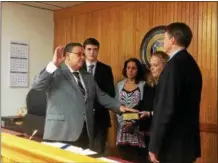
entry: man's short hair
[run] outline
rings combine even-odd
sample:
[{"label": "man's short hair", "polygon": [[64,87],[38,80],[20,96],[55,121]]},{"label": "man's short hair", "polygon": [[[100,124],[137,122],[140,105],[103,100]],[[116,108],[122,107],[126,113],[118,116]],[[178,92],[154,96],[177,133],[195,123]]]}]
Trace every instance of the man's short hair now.
[{"label": "man's short hair", "polygon": [[73,48],[78,46],[81,47],[83,46],[79,43],[77,42],[71,42],[73,43],[69,43],[65,46],[64,51],[64,55],[65,57],[67,52],[71,53]]},{"label": "man's short hair", "polygon": [[174,37],[178,45],[183,46],[186,48],[188,48],[191,42],[192,38],[192,32],[189,26],[184,23],[180,22],[170,23],[166,28],[166,31],[169,35]]},{"label": "man's short hair", "polygon": [[89,37],[91,38],[86,39],[83,44],[84,49],[86,46],[87,45],[94,45],[98,47],[99,49],[100,45],[99,41],[94,38]]}]

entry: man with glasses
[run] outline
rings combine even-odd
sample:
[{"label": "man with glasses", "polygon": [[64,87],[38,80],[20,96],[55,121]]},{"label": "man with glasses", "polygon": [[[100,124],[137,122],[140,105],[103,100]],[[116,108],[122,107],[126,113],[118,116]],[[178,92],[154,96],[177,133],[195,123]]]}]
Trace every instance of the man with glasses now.
[{"label": "man with glasses", "polygon": [[[45,91],[47,95],[47,103],[46,118],[43,139],[50,141],[56,141],[69,143],[83,148],[92,148],[93,138],[94,119],[93,106],[94,100],[97,99],[104,107],[108,108],[112,108],[111,110],[118,113],[129,111],[136,112],[135,110],[124,107],[119,102],[112,98],[102,91],[99,88],[95,82],[93,76],[89,73],[81,69],[84,63],[84,55],[82,45],[79,43],[68,43],[65,48],[60,46],[55,49],[54,55],[52,60],[40,73],[34,80],[33,87],[36,90]],[[63,65],[61,63],[64,61]]]}]

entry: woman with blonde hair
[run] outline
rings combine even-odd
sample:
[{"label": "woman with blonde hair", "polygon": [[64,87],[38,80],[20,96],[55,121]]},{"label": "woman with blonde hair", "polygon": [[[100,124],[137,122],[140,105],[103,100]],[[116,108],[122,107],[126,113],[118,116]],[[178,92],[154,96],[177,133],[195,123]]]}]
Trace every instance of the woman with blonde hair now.
[{"label": "woman with blonde hair", "polygon": [[[141,118],[147,117],[151,117],[153,113],[153,104],[154,98],[155,88],[158,83],[158,80],[160,75],[164,68],[164,67],[169,59],[169,57],[165,52],[161,51],[156,51],[156,52],[152,54],[150,61],[150,71],[146,76],[146,83],[144,86],[143,96],[143,100],[141,101],[139,106],[140,108],[144,108],[145,114],[143,114],[142,113]],[[150,113],[149,116],[147,115],[147,111],[151,112]],[[150,100],[147,99],[149,98]]]},{"label": "woman with blonde hair", "polygon": [[157,51],[151,56],[150,63],[150,72],[151,73],[147,74],[147,82],[151,87],[155,87],[153,86],[157,85],[159,77],[163,69],[169,58],[169,57],[165,52],[161,51]]},{"label": "woman with blonde hair", "polygon": [[[153,54],[152,55],[150,61],[150,71],[146,76],[146,84],[144,85],[143,92],[143,98],[139,103],[138,108],[141,112],[140,120],[139,122],[140,130],[146,132],[144,133],[148,133],[150,129],[151,125],[151,119],[152,121],[154,103],[155,95],[155,88],[158,83],[158,80],[164,67],[169,59],[168,55],[164,52],[160,51],[157,51]],[[146,146],[148,146],[149,140],[150,138],[149,134],[145,136],[145,142]],[[148,152],[147,150],[147,154],[148,156]]]}]

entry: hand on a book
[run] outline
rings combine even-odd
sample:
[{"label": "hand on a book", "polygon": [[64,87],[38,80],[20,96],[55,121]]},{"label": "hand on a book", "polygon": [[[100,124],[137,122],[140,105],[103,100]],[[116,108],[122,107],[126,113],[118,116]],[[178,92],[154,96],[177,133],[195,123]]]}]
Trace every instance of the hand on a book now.
[{"label": "hand on a book", "polygon": [[134,113],[138,113],[139,111],[135,109],[129,108],[124,106],[120,106],[120,111],[123,113],[130,112]]}]

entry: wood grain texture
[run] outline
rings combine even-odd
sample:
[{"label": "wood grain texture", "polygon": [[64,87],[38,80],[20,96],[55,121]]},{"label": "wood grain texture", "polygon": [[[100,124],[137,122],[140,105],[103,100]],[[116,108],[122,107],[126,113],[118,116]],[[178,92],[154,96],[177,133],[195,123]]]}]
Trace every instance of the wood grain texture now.
[{"label": "wood grain texture", "polygon": [[201,123],[200,126],[200,130],[201,132],[212,133],[218,134],[218,125],[214,124],[207,124]]},{"label": "wood grain texture", "polygon": [[[121,74],[124,61],[129,58],[132,57],[140,58],[140,45],[143,38],[148,31],[154,27],[160,25],[166,25],[175,21],[181,21],[187,23],[191,28],[193,32],[193,39],[188,50],[197,62],[202,72],[203,78],[203,85],[201,103],[200,120],[202,124],[213,124],[217,126],[217,52],[217,2],[181,2],[127,2],[123,3],[119,2],[91,2],[83,4],[64,10],[56,11],[54,14],[55,26],[55,46],[59,45],[63,45],[69,41],[77,41],[82,43],[87,37],[94,37],[100,41],[101,45],[99,59],[105,63],[112,66],[115,83],[123,78]],[[217,133],[211,133],[211,129],[205,129],[205,126],[200,128],[204,131],[209,133],[202,133],[202,158],[198,161],[201,163],[218,163],[217,156],[214,154],[217,153]],[[110,130],[110,146],[115,146],[115,129],[113,125],[113,129]],[[115,124],[115,118],[112,118],[113,124]]]},{"label": "wood grain texture", "polygon": [[93,2],[91,3],[84,3],[80,4],[77,6],[66,8],[58,10],[57,9],[54,13],[54,17],[55,21],[57,19],[61,19],[77,15],[85,13],[88,13],[103,9],[108,8],[110,8],[114,6],[118,6],[126,3],[128,2],[109,2],[105,3],[99,2]]},{"label": "wood grain texture", "polygon": [[100,160],[83,155],[78,154],[47,145],[33,141],[28,139],[22,138],[6,133],[1,132],[1,158],[2,162],[6,162],[27,163],[37,163],[35,162],[42,163],[61,163],[66,162],[64,163],[81,162],[81,163],[88,162],[106,162],[101,160]]}]

